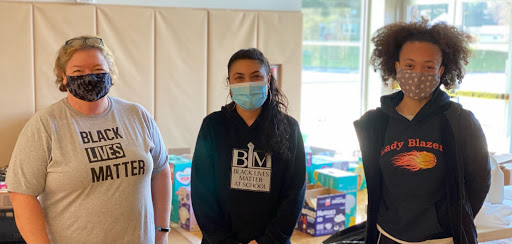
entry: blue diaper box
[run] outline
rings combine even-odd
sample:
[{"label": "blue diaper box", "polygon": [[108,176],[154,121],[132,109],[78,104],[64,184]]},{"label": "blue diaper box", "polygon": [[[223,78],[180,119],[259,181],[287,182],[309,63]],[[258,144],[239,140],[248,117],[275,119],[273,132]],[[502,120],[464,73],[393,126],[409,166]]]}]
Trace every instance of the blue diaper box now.
[{"label": "blue diaper box", "polygon": [[297,230],[313,236],[331,235],[345,228],[345,194],[341,192],[323,187],[308,185],[308,189],[306,191],[306,200],[296,227]]},{"label": "blue diaper box", "polygon": [[170,220],[175,223],[179,223],[179,195],[178,190],[179,192],[180,187],[185,187],[190,186],[191,174],[191,169],[192,163],[191,159],[182,156],[174,155],[169,155],[168,161],[170,165],[171,174],[172,190],[172,203]]},{"label": "blue diaper box", "polygon": [[316,178],[314,176],[314,171],[319,169],[328,168],[335,168],[348,171],[349,167],[349,162],[351,161],[342,158],[323,155],[312,155],[311,160],[311,165],[309,168],[307,167],[308,178],[309,182],[307,183],[313,184],[316,182]]},{"label": "blue diaper box", "polygon": [[324,168],[324,169],[315,170],[314,174],[318,184],[328,188],[342,192],[346,194],[345,212],[346,222],[346,227],[350,226],[355,225],[356,221],[357,200],[358,180],[358,175],[350,172],[338,169],[332,168]]}]

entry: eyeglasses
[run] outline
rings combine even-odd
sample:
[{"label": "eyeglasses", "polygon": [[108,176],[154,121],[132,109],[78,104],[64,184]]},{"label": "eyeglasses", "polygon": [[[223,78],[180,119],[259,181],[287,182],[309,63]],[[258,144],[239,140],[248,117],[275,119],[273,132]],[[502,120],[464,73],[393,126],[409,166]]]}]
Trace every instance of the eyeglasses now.
[{"label": "eyeglasses", "polygon": [[101,38],[95,37],[88,37],[84,38],[80,37],[78,38],[74,38],[66,41],[65,44],[66,45],[74,46],[78,46],[82,44],[93,45],[98,45],[103,46],[103,41]]}]

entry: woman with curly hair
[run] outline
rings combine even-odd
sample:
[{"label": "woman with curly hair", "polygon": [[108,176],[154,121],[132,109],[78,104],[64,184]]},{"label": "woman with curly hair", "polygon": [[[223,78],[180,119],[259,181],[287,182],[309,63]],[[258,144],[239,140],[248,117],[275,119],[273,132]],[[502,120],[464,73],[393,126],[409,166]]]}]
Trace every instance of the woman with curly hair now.
[{"label": "woman with curly hair", "polygon": [[462,81],[470,51],[468,47],[468,35],[452,26],[442,23],[430,25],[427,20],[414,23],[394,23],[381,28],[371,40],[375,45],[372,55],[371,62],[375,69],[380,71],[383,81],[396,80],[401,87],[401,91],[381,97],[381,107],[367,112],[354,124],[359,140],[368,189],[368,202],[366,243],[477,243],[477,235],[474,220],[483,203],[490,186],[490,172],[486,139],[478,121],[470,111],[463,109],[460,104],[450,101],[450,97],[440,88],[441,84],[447,89]]},{"label": "woman with curly hair", "polygon": [[230,88],[230,95],[233,101],[204,119],[197,140],[192,165],[191,187],[193,206],[196,218],[203,234],[202,244],[289,243],[303,205],[305,190],[305,151],[299,126],[296,120],[287,115],[287,99],[277,86],[276,81],[270,70],[269,62],[259,50],[251,48],[240,50],[231,56],[227,66],[228,73],[227,82]]}]

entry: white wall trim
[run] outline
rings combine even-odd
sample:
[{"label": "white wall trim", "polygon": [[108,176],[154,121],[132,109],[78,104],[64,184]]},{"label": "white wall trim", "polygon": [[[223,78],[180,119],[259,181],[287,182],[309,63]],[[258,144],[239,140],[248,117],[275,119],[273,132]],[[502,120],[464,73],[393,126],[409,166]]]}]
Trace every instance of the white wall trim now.
[{"label": "white wall trim", "polygon": [[[162,7],[198,8],[205,9],[228,9],[251,10],[291,11],[300,11],[302,6],[302,0],[257,0],[259,1],[251,0],[87,0],[84,2],[93,2],[94,4],[121,5],[141,6]],[[82,4],[84,3],[79,3],[75,0],[31,0],[33,1],[25,0],[0,0],[0,2],[49,2],[72,3]]]}]

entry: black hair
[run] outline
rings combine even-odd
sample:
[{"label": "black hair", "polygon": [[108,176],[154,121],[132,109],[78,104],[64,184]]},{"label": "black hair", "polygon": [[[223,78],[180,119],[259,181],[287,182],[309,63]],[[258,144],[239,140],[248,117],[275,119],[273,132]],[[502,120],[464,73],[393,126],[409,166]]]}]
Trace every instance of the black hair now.
[{"label": "black hair", "polygon": [[[263,144],[262,147],[264,150],[279,154],[284,158],[290,158],[292,154],[291,153],[290,144],[288,139],[291,133],[290,123],[290,119],[288,115],[288,101],[285,95],[277,86],[277,81],[271,71],[269,63],[261,51],[255,48],[251,48],[247,49],[241,49],[231,56],[227,66],[229,75],[232,66],[236,61],[245,59],[254,60],[260,62],[268,74],[270,74],[269,88],[266,100],[262,106],[262,111],[260,115],[262,120],[262,125],[264,129],[264,133],[261,135]],[[233,101],[232,103],[228,104],[228,108],[236,106]],[[227,80],[229,83],[229,76]]]},{"label": "black hair", "polygon": [[383,82],[396,78],[395,62],[399,60],[399,55],[403,45],[407,42],[415,41],[432,43],[438,47],[442,54],[442,62],[441,66],[444,66],[444,71],[440,78],[440,83],[444,85],[447,89],[454,87],[457,83],[461,83],[465,73],[464,65],[467,65],[470,53],[469,44],[470,36],[466,33],[457,29],[456,27],[443,23],[438,23],[431,26],[425,18],[421,21],[408,23],[399,22],[387,25],[378,30],[372,40],[375,45],[370,62],[374,66],[375,70],[381,70],[381,75]]}]

